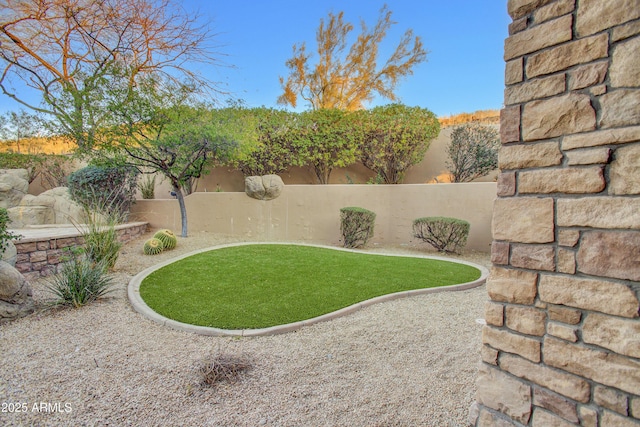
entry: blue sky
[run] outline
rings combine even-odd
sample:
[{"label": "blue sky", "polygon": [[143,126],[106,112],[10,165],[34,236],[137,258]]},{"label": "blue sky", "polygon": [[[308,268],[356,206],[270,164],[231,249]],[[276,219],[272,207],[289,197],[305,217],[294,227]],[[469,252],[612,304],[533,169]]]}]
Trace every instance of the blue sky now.
[{"label": "blue sky", "polygon": [[[321,18],[326,18],[329,12],[337,13],[344,10],[345,20],[354,24],[353,38],[359,33],[361,18],[371,27],[376,23],[380,8],[386,3],[393,13],[392,19],[397,22],[392,28],[381,46],[380,61],[384,60],[395,47],[406,30],[410,28],[421,37],[428,52],[427,62],[416,66],[414,74],[401,81],[396,91],[404,104],[427,108],[440,116],[485,109],[500,109],[503,101],[504,76],[503,45],[510,19],[506,11],[506,0],[387,0],[235,0],[227,1],[185,0],[182,5],[187,12],[198,11],[210,26],[210,31],[215,34],[213,41],[227,66],[203,68],[203,73],[235,98],[243,99],[250,107],[277,107],[276,101],[281,92],[278,76],[287,76],[286,60],[291,57],[293,44],[306,42],[308,51],[315,51],[315,33]],[[0,111],[16,110],[20,107],[4,96],[0,96]],[[386,99],[375,99],[370,106],[388,103]]]},{"label": "blue sky", "polygon": [[[225,87],[251,106],[276,106],[276,99],[281,93],[278,77],[287,75],[285,61],[291,57],[293,43],[307,42],[307,50],[315,50],[315,33],[321,18],[326,18],[329,12],[344,11],[345,20],[354,24],[353,37],[360,31],[359,23],[362,18],[371,28],[377,20],[380,8],[386,3],[393,14],[394,25],[383,43],[380,59],[394,49],[406,29],[412,28],[415,34],[421,36],[428,53],[427,62],[419,65],[413,74],[400,83],[397,92],[404,104],[428,108],[439,116],[485,109],[500,109],[503,101],[504,73],[503,48],[510,20],[506,10],[506,0],[386,0],[236,0],[225,2],[202,2],[195,0],[185,3],[185,8],[198,11],[212,22],[212,30],[218,34],[216,38],[226,56],[224,60],[236,68],[221,68],[214,72],[213,78],[224,83]],[[377,98],[372,105],[385,104],[386,100]]]}]

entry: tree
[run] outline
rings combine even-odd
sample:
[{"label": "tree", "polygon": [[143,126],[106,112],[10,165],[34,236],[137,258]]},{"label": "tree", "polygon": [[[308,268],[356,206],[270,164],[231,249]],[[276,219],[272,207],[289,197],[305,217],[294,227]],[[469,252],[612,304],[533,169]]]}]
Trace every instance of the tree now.
[{"label": "tree", "polygon": [[297,114],[286,111],[262,107],[244,110],[244,130],[237,156],[233,161],[234,165],[241,170],[244,176],[257,176],[281,173],[293,166],[300,165],[300,160],[298,155],[291,143],[292,129],[296,126]]},{"label": "tree", "polygon": [[451,135],[451,141],[447,149],[448,159],[446,165],[451,173],[453,182],[468,182],[485,175],[498,167],[498,152],[500,145],[500,139],[498,130],[494,127],[473,123],[468,123],[454,128]]},{"label": "tree", "polygon": [[359,145],[361,138],[358,133],[358,128],[353,125],[350,114],[339,109],[321,109],[305,112],[300,115],[300,122],[293,133],[292,142],[296,150],[300,155],[301,162],[310,166],[313,170],[320,184],[328,184],[332,170],[337,167],[345,167],[356,162],[359,152]]},{"label": "tree", "polygon": [[113,127],[108,147],[106,152],[115,157],[115,163],[133,166],[141,172],[156,172],[164,175],[170,183],[178,201],[181,214],[182,237],[188,237],[187,213],[184,198],[184,188],[191,180],[199,178],[206,170],[206,166],[215,160],[224,161],[234,152],[236,144],[233,132],[241,125],[234,122],[234,115],[228,110],[212,110],[206,106],[191,102],[193,90],[186,86],[167,85],[163,87],[154,81],[139,85],[133,101],[127,104],[127,109],[119,108],[115,111],[120,119],[120,123]]},{"label": "tree", "polygon": [[422,161],[432,139],[436,138],[440,130],[439,122],[431,111],[418,107],[410,107],[399,104],[391,104],[357,112],[363,131],[363,138],[361,160],[364,165],[375,173],[387,184],[396,184],[401,182],[407,169],[411,166]]},{"label": "tree", "polygon": [[318,61],[314,67],[310,65],[312,55],[307,53],[305,43],[293,46],[293,57],[285,63],[290,73],[286,80],[280,77],[283,93],[278,99],[278,103],[296,108],[299,96],[311,105],[311,109],[335,108],[352,111],[360,109],[377,94],[392,101],[396,101],[395,89],[401,79],[412,74],[415,66],[426,60],[426,54],[420,37],[414,37],[412,30],[407,30],[391,56],[387,59],[382,67],[378,67],[379,46],[390,28],[395,23],[391,19],[391,14],[386,5],[381,9],[377,24],[369,30],[363,20],[361,24],[361,33],[346,53],[348,36],[353,29],[353,25],[344,21],[343,11],[336,15],[330,12],[327,23],[322,18],[316,34]]},{"label": "tree", "polygon": [[5,143],[16,147],[16,152],[21,153],[20,143],[25,139],[43,135],[44,125],[43,120],[37,115],[29,113],[22,109],[17,112],[10,111],[4,115],[0,115],[0,139]]},{"label": "tree", "polygon": [[[58,132],[71,136],[82,150],[95,146],[98,129],[106,125],[110,118],[108,94],[115,79],[133,92],[142,77],[152,74],[161,74],[171,79],[188,77],[202,84],[208,83],[184,66],[191,61],[210,61],[211,57],[206,46],[209,36],[206,30],[196,24],[198,17],[183,13],[180,5],[171,0],[0,0],[0,63],[3,67],[0,77],[0,89],[2,93],[32,110],[52,116],[59,126]],[[30,96],[34,91],[41,97],[42,103],[33,102]]]}]

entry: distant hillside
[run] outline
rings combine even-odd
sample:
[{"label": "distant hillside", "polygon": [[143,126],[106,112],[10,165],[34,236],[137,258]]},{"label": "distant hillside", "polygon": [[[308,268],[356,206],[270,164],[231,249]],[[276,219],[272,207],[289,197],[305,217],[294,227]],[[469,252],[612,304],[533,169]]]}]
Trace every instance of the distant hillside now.
[{"label": "distant hillside", "polygon": [[13,142],[4,142],[0,143],[0,152],[13,152],[27,154],[70,154],[76,146],[69,140],[62,137],[37,137],[35,138],[26,138],[19,141],[19,143]]},{"label": "distant hillside", "polygon": [[476,122],[486,124],[495,124],[499,125],[500,121],[500,110],[481,110],[471,113],[462,113],[450,116],[440,117],[438,119],[442,128],[446,128],[445,127],[467,123],[472,122]]}]

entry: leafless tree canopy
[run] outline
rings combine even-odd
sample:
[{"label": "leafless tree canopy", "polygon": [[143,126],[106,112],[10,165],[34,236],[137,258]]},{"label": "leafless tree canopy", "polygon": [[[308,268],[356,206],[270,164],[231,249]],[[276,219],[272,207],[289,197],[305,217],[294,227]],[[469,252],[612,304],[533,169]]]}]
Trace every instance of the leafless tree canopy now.
[{"label": "leafless tree canopy", "polygon": [[[213,87],[210,83],[185,66],[194,61],[205,62],[214,61],[208,45],[210,34],[206,28],[198,24],[198,16],[188,14],[172,0],[0,0],[0,64],[2,71],[0,82],[1,92],[33,110],[51,114],[70,132],[87,134],[94,127],[100,125],[101,115],[100,105],[116,79],[121,88],[133,89],[140,76],[159,73],[171,79],[185,78]],[[24,90],[24,85],[40,93],[43,103],[34,103]]]}]

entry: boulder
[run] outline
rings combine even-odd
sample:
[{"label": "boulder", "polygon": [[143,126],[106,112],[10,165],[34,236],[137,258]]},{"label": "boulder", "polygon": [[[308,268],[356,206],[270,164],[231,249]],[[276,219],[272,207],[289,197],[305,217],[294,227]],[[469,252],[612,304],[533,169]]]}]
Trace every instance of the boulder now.
[{"label": "boulder", "polygon": [[28,172],[24,169],[2,169],[0,172],[0,207],[7,209],[18,205],[22,199],[27,194],[29,185],[28,178]]},{"label": "boulder", "polygon": [[59,187],[46,191],[37,196],[29,195],[24,196],[19,205],[7,210],[10,217],[12,228],[22,228],[29,225],[56,224],[62,224],[79,223],[84,222],[85,216],[83,208],[78,204],[72,200],[67,187]]},{"label": "boulder", "polygon": [[0,323],[30,314],[35,310],[35,305],[32,296],[32,290],[22,274],[8,263],[0,260]]},{"label": "boulder", "polygon": [[281,178],[277,175],[266,175],[262,176],[251,176],[245,178],[245,193],[250,197],[260,200],[271,200],[276,198],[281,194],[284,184]]},{"label": "boulder", "polygon": [[17,259],[17,249],[15,245],[11,240],[7,241],[7,246],[4,251],[0,256],[0,260],[8,263],[12,266],[15,267],[15,266]]}]

